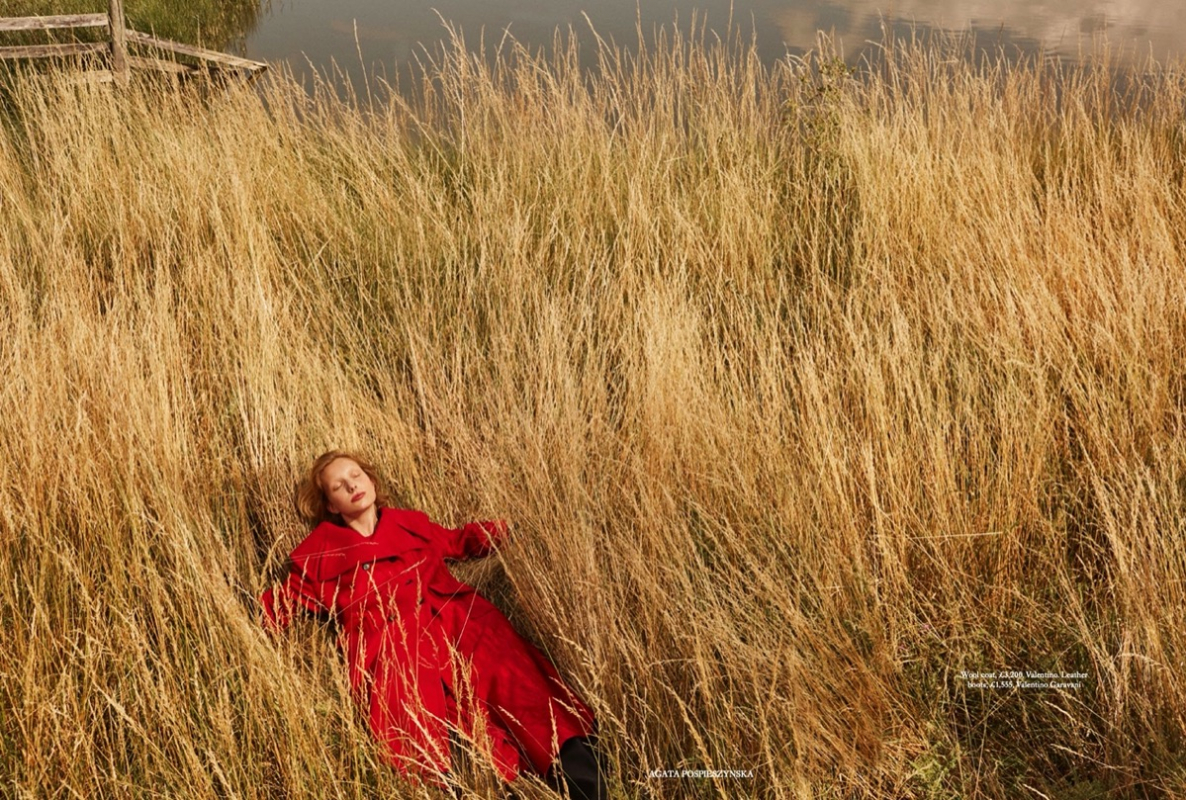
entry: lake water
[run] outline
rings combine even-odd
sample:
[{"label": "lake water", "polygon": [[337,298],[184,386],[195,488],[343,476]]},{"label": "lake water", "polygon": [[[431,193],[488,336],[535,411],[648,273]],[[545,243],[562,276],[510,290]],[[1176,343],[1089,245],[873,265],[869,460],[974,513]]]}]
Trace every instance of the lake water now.
[{"label": "lake water", "polygon": [[1043,52],[1071,58],[1102,35],[1125,62],[1151,55],[1160,60],[1186,58],[1186,0],[837,0],[828,3],[799,0],[679,0],[433,0],[273,0],[241,42],[247,56],[269,61],[286,61],[298,75],[307,76],[312,67],[325,72],[335,62],[357,80],[366,70],[388,75],[404,71],[416,54],[435,50],[447,35],[442,18],[461,30],[469,48],[475,48],[483,35],[488,49],[496,45],[505,31],[533,51],[551,44],[555,29],[576,31],[583,53],[591,54],[594,40],[584,13],[599,36],[628,47],[638,42],[638,24],[648,36],[659,26],[687,28],[695,15],[712,30],[725,31],[731,17],[746,39],[755,34],[759,53],[766,62],[814,48],[818,30],[833,32],[847,60],[853,63],[882,36],[883,25],[908,35],[911,26],[923,33],[935,30],[974,32],[979,46],[1003,46],[1008,54]]}]

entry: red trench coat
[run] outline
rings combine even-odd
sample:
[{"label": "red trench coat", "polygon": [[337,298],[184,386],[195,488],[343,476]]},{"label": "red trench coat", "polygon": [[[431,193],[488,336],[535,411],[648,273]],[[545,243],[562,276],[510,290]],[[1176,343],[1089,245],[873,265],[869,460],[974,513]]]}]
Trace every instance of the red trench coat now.
[{"label": "red trench coat", "polygon": [[442,528],[421,511],[381,507],[376,529],[370,538],[328,521],[321,523],[292,551],[287,579],[261,595],[265,626],[281,631],[301,609],[330,615],[338,624],[338,645],[346,656],[352,689],[366,712],[371,729],[403,776],[415,780],[416,773],[441,786],[439,775],[450,768],[449,724],[481,741],[483,729],[496,770],[509,783],[524,769],[544,775],[567,738],[593,734],[594,718],[589,708],[566,686],[550,661],[520,636],[496,607],[449,573],[444,560],[483,556],[507,536],[504,522],[469,523],[459,529]]}]

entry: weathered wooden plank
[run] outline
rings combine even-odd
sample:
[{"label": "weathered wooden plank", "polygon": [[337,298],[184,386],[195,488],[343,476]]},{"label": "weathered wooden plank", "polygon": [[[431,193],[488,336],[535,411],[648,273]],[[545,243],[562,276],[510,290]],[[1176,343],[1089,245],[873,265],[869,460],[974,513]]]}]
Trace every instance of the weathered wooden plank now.
[{"label": "weathered wooden plank", "polygon": [[67,56],[104,52],[109,46],[106,42],[95,42],[93,43],[73,43],[38,45],[4,47],[0,49],[0,60],[5,60]]},{"label": "weathered wooden plank", "polygon": [[129,43],[151,47],[178,54],[190,56],[208,61],[220,66],[249,70],[253,72],[267,69],[267,63],[245,59],[219,52],[158,38],[129,29],[125,33]]},{"label": "weathered wooden plank", "polygon": [[[50,82],[64,82],[70,84],[124,82],[134,76],[137,69],[152,70],[161,69],[167,77],[176,78],[196,74],[199,70],[181,65],[175,65],[170,62],[164,62],[142,59],[130,55],[129,64],[134,70],[127,76],[121,76],[108,69],[99,69],[71,71],[58,71],[48,75],[33,75],[32,79]],[[169,66],[161,67],[162,62]],[[147,63],[136,63],[141,60]]]},{"label": "weathered wooden plank", "polygon": [[87,70],[69,73],[61,72],[39,75],[31,75],[29,79],[44,83],[52,84],[63,83],[71,85],[90,84],[103,84],[115,82],[116,76],[108,70]]},{"label": "weathered wooden plank", "polygon": [[52,76],[47,76],[46,81],[62,81],[70,85],[89,84],[101,84],[112,83],[117,80],[117,75],[109,70],[86,70],[73,73],[62,73]]},{"label": "weathered wooden plank", "polygon": [[176,74],[192,74],[196,72],[196,68],[169,60],[145,58],[134,56],[129,56],[128,61],[129,65],[138,69],[149,69]]},{"label": "weathered wooden plank", "polygon": [[111,33],[111,63],[112,71],[119,75],[126,75],[128,69],[126,35],[126,27],[122,4],[122,0],[109,0],[108,16]]},{"label": "weathered wooden plank", "polygon": [[106,14],[77,14],[73,15],[60,15],[0,18],[0,31],[41,30],[75,28],[104,27],[108,25],[108,18]]}]

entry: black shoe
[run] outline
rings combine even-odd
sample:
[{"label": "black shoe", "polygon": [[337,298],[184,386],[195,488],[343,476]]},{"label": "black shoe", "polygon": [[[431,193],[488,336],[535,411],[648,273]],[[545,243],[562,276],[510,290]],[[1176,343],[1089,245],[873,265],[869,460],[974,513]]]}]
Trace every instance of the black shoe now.
[{"label": "black shoe", "polygon": [[559,792],[561,783],[566,787],[570,800],[606,800],[607,794],[606,770],[601,764],[591,738],[578,736],[567,739],[562,745],[558,754],[559,764],[554,764],[546,776],[547,782],[552,788]]}]

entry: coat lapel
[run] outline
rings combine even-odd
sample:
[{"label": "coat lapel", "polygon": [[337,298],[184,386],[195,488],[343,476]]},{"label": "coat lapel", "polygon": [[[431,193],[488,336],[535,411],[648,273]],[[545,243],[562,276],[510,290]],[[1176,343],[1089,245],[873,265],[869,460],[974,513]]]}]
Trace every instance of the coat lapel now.
[{"label": "coat lapel", "polygon": [[319,524],[291,554],[292,561],[307,577],[319,582],[329,581],[361,565],[379,560],[404,556],[410,551],[424,549],[431,544],[424,535],[400,523],[398,509],[383,508],[375,532],[370,538],[362,536],[352,529],[326,521]]}]

